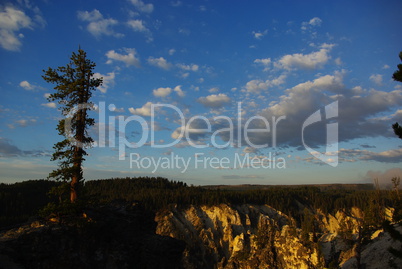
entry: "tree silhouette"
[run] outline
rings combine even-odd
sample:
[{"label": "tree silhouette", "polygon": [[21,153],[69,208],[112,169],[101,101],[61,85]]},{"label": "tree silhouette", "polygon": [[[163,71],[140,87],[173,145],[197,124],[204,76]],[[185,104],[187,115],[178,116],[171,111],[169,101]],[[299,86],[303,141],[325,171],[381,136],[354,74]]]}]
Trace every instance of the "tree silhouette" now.
[{"label": "tree silhouette", "polygon": [[[397,66],[398,70],[396,70],[393,74],[392,78],[396,81],[402,82],[402,64],[398,64]],[[396,122],[396,123],[392,125],[394,132],[401,140],[402,138],[402,126],[397,123],[399,122]],[[399,54],[399,57],[402,62],[402,50]]]},{"label": "tree silhouette", "polygon": [[73,204],[77,198],[77,191],[79,184],[83,178],[82,164],[87,153],[85,150],[93,143],[93,139],[88,135],[87,128],[94,124],[94,119],[88,116],[87,111],[93,105],[89,101],[94,90],[102,84],[102,78],[94,78],[93,70],[97,64],[88,59],[84,50],[79,49],[77,53],[73,52],[69,63],[65,66],[59,67],[56,69],[49,68],[42,71],[46,74],[42,76],[45,81],[57,85],[53,88],[57,91],[48,97],[48,101],[57,101],[61,107],[61,111],[64,118],[59,121],[57,127],[58,133],[66,138],[53,146],[55,150],[51,159],[52,161],[59,160],[59,167],[50,173],[49,177],[57,180],[70,181],[70,200]]}]

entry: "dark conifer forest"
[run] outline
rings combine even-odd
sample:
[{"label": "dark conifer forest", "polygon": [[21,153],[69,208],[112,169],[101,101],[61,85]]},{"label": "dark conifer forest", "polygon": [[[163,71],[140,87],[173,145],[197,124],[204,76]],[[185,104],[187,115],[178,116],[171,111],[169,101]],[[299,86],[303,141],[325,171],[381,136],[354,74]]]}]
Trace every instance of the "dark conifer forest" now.
[{"label": "dark conifer forest", "polygon": [[[148,210],[155,212],[163,209],[167,209],[171,206],[187,207],[191,205],[248,204],[260,205],[265,204],[293,217],[300,223],[304,207],[332,214],[340,210],[349,210],[353,207],[361,208],[365,212],[373,212],[369,216],[375,216],[377,211],[376,206],[379,198],[382,205],[397,208],[399,207],[392,191],[369,189],[367,185],[363,185],[352,188],[321,188],[317,186],[260,186],[237,188],[232,188],[223,186],[215,187],[189,186],[185,183],[158,177],[145,177],[131,178],[127,177],[97,180],[93,180],[85,182],[82,189],[82,200],[88,205],[106,204],[116,200],[131,202],[139,202]],[[56,204],[68,200],[68,188],[63,188],[63,183],[45,180],[32,180],[13,184],[0,184],[0,226],[4,228],[21,223],[38,214],[38,212],[48,204]]]}]

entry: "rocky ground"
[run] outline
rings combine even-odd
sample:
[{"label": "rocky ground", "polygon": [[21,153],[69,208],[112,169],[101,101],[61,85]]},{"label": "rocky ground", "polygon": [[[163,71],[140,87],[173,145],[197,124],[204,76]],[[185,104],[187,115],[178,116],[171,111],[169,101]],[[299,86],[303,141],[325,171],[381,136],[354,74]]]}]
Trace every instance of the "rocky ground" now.
[{"label": "rocky ground", "polygon": [[178,268],[185,245],[181,241],[168,237],[155,234],[156,224],[153,220],[153,215],[147,212],[137,205],[116,203],[100,208],[87,210],[81,220],[72,224],[49,223],[37,220],[17,228],[4,232],[0,236],[0,268],[4,269],[35,268],[41,269],[68,268],[111,268]]},{"label": "rocky ground", "polygon": [[[353,208],[347,213],[341,212],[331,215],[316,211],[314,216],[319,230],[316,235],[311,234],[311,240],[303,238],[301,229],[297,228],[294,219],[266,205],[231,205],[175,207],[154,214],[143,209],[140,205],[121,202],[115,202],[105,206],[85,209],[81,216],[73,221],[69,220],[60,223],[60,219],[46,222],[38,219],[16,228],[0,233],[0,269],[38,268],[112,268],[226,268],[342,268],[346,269],[357,268],[358,245],[356,239],[362,212],[357,208]],[[401,243],[391,238],[388,232],[382,230],[372,231],[369,241],[360,247],[360,268],[402,268],[402,261],[390,253],[389,247],[402,250]],[[394,225],[396,229],[402,232],[402,227]]]},{"label": "rocky ground", "polygon": [[[352,208],[349,213],[339,212],[333,215],[314,212],[315,220],[319,227],[315,242],[306,242],[301,235],[301,229],[295,227],[294,220],[290,217],[266,205],[249,205],[231,206],[222,204],[218,206],[192,206],[186,209],[174,208],[169,211],[160,212],[156,215],[157,227],[157,233],[163,235],[182,240],[186,243],[186,249],[183,256],[183,262],[187,268],[311,268],[341,268],[348,269],[357,268],[357,244],[356,239],[362,213],[358,208]],[[388,233],[378,229],[371,234],[371,240],[361,247],[360,260],[361,268],[372,269],[402,268],[402,259],[395,258],[388,250],[390,246],[402,251],[401,243],[392,239]],[[351,240],[346,240],[346,225]],[[396,229],[402,232],[402,227],[395,225]]]}]

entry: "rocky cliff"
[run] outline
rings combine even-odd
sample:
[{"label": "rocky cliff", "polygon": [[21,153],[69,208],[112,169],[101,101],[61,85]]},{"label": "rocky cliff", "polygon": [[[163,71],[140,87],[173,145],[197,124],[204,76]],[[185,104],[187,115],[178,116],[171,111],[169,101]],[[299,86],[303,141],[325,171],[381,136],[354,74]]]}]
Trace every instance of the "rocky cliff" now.
[{"label": "rocky cliff", "polygon": [[361,226],[362,212],[357,208],[353,208],[348,212],[338,212],[333,215],[320,212],[311,212],[315,225],[314,232],[307,233],[307,237],[292,218],[266,205],[251,205],[231,206],[223,204],[217,206],[194,206],[184,209],[174,208],[160,212],[156,215],[157,233],[184,241],[187,246],[183,255],[182,266],[186,268],[327,268],[357,268],[359,262],[361,268],[402,268],[402,260],[394,258],[388,250],[391,245],[400,249],[400,243],[393,240],[388,233],[379,230],[369,235],[370,239],[362,245],[359,239],[359,230]]},{"label": "rocky cliff", "polygon": [[[51,223],[38,220],[0,234],[0,269],[37,268],[186,268],[245,268],[377,268],[402,268],[402,260],[391,254],[388,248],[402,249],[400,241],[393,240],[389,233],[381,230],[371,231],[362,239],[362,211],[357,208],[352,208],[347,212],[339,211],[334,214],[328,214],[312,209],[305,209],[302,219],[297,220],[267,205],[232,205],[224,204],[213,206],[189,206],[184,208],[176,206],[157,212],[156,215],[136,204],[118,202],[95,208],[87,208],[84,214],[73,223]],[[394,224],[396,229],[402,232],[402,228]],[[388,209],[388,217],[393,213]]]}]

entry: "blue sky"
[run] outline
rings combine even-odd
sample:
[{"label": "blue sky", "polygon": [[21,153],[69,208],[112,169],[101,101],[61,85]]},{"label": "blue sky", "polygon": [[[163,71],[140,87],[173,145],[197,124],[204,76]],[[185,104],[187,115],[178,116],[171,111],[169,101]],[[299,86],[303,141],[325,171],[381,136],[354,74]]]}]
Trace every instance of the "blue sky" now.
[{"label": "blue sky", "polygon": [[[98,142],[105,127],[105,147],[92,147],[84,165],[85,179],[93,179],[126,176],[161,176],[195,185],[216,184],[274,184],[353,183],[370,182],[375,176],[388,183],[391,177],[401,175],[402,142],[392,134],[391,123],[402,122],[402,84],[392,80],[392,74],[400,62],[398,57],[402,42],[400,32],[402,3],[398,1],[308,1],[149,1],[134,0],[102,1],[21,1],[3,2],[0,6],[0,182],[13,182],[46,177],[57,164],[50,161],[53,144],[61,140],[55,128],[61,116],[58,105],[47,101],[46,96],[55,90],[41,78],[44,69],[66,65],[72,52],[80,46],[96,64],[95,77],[103,77],[104,83],[92,97],[97,109],[91,113],[97,123],[89,132]],[[331,119],[325,107],[336,104],[336,112]],[[124,139],[129,143],[122,151],[118,146]],[[305,122],[311,117],[317,120],[312,125]]]}]

